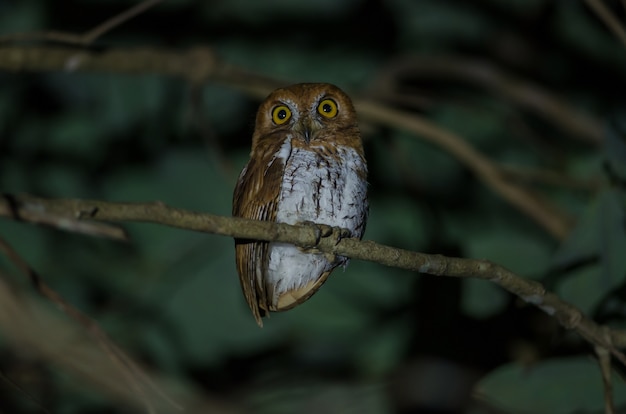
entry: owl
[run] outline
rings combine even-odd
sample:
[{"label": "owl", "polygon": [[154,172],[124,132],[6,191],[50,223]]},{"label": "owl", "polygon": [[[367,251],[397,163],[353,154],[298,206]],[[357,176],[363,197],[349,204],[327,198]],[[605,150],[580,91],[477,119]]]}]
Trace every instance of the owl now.
[{"label": "owl", "polygon": [[[303,83],[275,90],[263,101],[258,110],[249,161],[238,178],[233,199],[233,216],[295,225],[309,223],[323,224],[340,230],[341,235],[361,239],[364,231],[368,212],[367,187],[367,167],[354,107],[349,97],[337,86],[320,83]],[[262,326],[261,317],[272,311],[288,310],[305,301],[317,291],[336,267],[348,265],[348,258],[327,254],[282,243],[237,239],[235,243],[237,269],[244,295],[258,324]]]}]

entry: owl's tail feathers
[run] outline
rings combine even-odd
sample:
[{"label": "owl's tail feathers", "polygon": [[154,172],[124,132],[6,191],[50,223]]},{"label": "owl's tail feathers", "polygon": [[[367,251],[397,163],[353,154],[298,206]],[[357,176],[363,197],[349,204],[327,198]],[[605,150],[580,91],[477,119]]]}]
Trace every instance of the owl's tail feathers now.
[{"label": "owl's tail feathers", "polygon": [[263,328],[263,324],[262,317],[267,315],[268,316],[269,316],[267,312],[264,311],[264,310],[257,307],[256,309],[252,309],[254,317],[259,327]]},{"label": "owl's tail feathers", "polygon": [[262,318],[265,317],[270,318],[270,313],[267,304],[262,301],[257,302],[249,302],[254,317],[259,327],[263,328],[263,323]]},{"label": "owl's tail feathers", "polygon": [[319,278],[311,280],[305,285],[291,289],[281,293],[278,297],[274,305],[271,309],[275,311],[283,311],[291,309],[309,299],[323,284],[327,279],[332,270],[330,270],[322,273]]}]

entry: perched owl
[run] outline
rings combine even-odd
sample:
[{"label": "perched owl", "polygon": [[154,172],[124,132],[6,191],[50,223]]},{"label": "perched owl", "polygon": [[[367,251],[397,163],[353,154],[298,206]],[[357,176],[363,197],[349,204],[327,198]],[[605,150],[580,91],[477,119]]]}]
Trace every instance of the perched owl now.
[{"label": "perched owl", "polygon": [[[234,192],[233,216],[289,224],[316,223],[341,228],[350,237],[362,238],[368,213],[367,188],[367,168],[355,111],[350,98],[336,86],[322,83],[304,83],[276,90],[268,96],[260,106],[257,114],[250,159],[240,175]],[[237,239],[236,243],[236,264],[244,294],[258,324],[262,326],[261,317],[270,311],[287,310],[303,302],[316,292],[335,268],[348,263],[348,258],[307,250],[289,244]]]}]

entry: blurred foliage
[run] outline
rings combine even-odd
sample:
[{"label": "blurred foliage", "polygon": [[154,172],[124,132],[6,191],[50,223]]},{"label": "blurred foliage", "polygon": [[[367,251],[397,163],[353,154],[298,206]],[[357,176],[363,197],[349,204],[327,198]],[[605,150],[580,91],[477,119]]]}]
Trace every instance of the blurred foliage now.
[{"label": "blurred foliage", "polygon": [[[530,370],[515,364],[507,364],[497,369],[490,375],[478,384],[477,389],[479,393],[483,392],[492,397],[496,403],[500,404],[515,412],[569,413],[576,412],[602,412],[604,391],[601,376],[596,364],[587,358],[581,357],[569,357],[567,358],[553,358]],[[616,384],[613,390],[615,397],[616,406],[626,406],[626,385],[621,382]]]},{"label": "blurred foliage", "polygon": [[[396,79],[398,90],[418,98],[418,113],[457,133],[489,157],[501,163],[555,171],[593,186],[535,185],[578,221],[568,238],[560,243],[470,175],[451,155],[404,132],[362,124],[370,169],[371,213],[365,238],[408,249],[495,261],[528,278],[539,280],[603,324],[626,328],[626,75],[626,51],[582,1],[412,0],[289,1],[219,0],[208,2],[170,0],[118,28],[96,42],[102,48],[149,46],[181,49],[197,44],[211,45],[225,61],[290,82],[328,81],[361,96],[384,99],[376,81],[392,60],[408,56],[463,56],[484,60],[559,97],[573,107],[597,117],[607,126],[603,147],[586,144],[555,128],[548,117],[531,113],[507,98],[457,80],[416,75]],[[232,239],[143,224],[127,224],[133,243],[122,244],[1,220],[0,231],[56,291],[101,324],[121,346],[150,367],[257,413],[411,413],[600,413],[604,404],[598,365],[588,358],[591,347],[579,338],[560,330],[553,320],[485,281],[441,279],[357,261],[335,274],[310,301],[287,313],[273,314],[262,329],[257,328],[241,294],[235,270]],[[186,83],[157,75],[124,76],[113,73],[0,73],[0,188],[1,192],[122,201],[161,201],[177,207],[228,215],[236,176],[247,160],[257,101],[222,85],[206,84],[198,98]],[[53,413],[123,412],[94,389],[14,350],[0,333],[0,370]],[[50,29],[81,33],[137,2],[126,0],[74,0],[70,1],[0,0],[0,34]],[[31,400],[0,375],[0,411],[18,413],[33,409]],[[615,380],[616,404],[626,413],[624,382]],[[431,370],[417,370],[423,360],[445,361]],[[618,1],[607,1],[623,22],[626,18]]]}]

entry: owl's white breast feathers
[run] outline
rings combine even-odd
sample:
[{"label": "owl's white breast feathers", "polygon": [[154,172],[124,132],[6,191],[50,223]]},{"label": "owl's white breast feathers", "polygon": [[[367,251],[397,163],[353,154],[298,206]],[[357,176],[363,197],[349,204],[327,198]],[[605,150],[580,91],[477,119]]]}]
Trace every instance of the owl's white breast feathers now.
[{"label": "owl's white breast feathers", "polygon": [[[312,222],[349,229],[352,233],[352,237],[362,237],[367,212],[367,184],[365,179],[366,165],[363,159],[354,149],[347,147],[337,147],[337,157],[324,157],[314,149],[292,148],[289,137],[275,156],[286,164],[277,209],[276,221],[291,224]],[[286,291],[304,286],[339,265],[348,263],[346,257],[338,257],[331,263],[324,254],[304,253],[298,248],[289,244],[271,243],[270,247],[267,280],[270,285],[276,286],[272,300],[275,304],[278,297]]]}]

